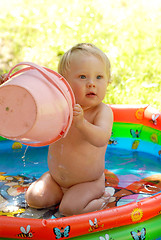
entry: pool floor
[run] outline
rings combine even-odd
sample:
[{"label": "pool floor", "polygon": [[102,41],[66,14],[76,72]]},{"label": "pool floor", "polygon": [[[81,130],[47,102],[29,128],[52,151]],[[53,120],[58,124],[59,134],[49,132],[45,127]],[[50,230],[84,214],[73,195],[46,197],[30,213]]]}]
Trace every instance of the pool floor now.
[{"label": "pool floor", "polygon": [[[30,208],[27,205],[24,198],[25,192],[30,184],[38,178],[46,171],[48,171],[47,160],[48,147],[42,147],[38,148],[30,147],[9,141],[5,141],[0,143],[0,215],[28,218],[43,218],[47,219],[60,217],[58,210],[58,206],[54,206],[51,208],[38,210]],[[110,202],[107,206],[107,208],[124,205],[131,202],[136,202],[161,192],[161,162],[160,158],[149,154],[134,151],[112,148],[108,146],[105,157],[105,172],[106,180],[105,184],[107,188],[113,189],[113,195],[110,200]]]}]

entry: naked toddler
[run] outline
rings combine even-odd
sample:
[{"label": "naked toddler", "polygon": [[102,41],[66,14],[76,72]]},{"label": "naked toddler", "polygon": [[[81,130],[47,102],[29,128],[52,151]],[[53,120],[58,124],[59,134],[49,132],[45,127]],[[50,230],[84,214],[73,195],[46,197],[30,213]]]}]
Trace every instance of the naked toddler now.
[{"label": "naked toddler", "polygon": [[35,208],[43,208],[52,206],[59,203],[59,210],[63,215],[67,216],[99,210],[105,208],[109,200],[110,194],[105,191],[104,161],[106,148],[111,134],[113,119],[113,115],[111,109],[106,104],[102,103],[106,93],[106,89],[110,80],[110,63],[106,55],[99,49],[92,44],[82,43],[75,46],[64,54],[59,64],[58,72],[63,75],[70,85],[74,93],[76,101],[73,110],[73,121],[70,129],[66,137],[50,145],[48,155],[48,163],[49,171],[43,174],[38,180],[31,184],[26,193],[26,199],[29,206]]}]

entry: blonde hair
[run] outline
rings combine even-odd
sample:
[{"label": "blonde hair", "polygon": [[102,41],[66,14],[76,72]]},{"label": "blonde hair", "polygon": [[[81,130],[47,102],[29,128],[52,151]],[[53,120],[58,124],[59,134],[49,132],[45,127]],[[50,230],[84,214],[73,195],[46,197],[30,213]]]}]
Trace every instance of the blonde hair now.
[{"label": "blonde hair", "polygon": [[105,63],[106,67],[107,74],[108,78],[108,82],[110,82],[111,78],[111,69],[110,62],[108,58],[105,53],[98,48],[94,45],[90,43],[80,43],[74,46],[65,53],[62,57],[59,63],[58,67],[58,71],[63,77],[68,70],[69,70],[70,66],[71,55],[76,52],[80,52],[80,54],[90,54],[95,56],[99,58]]}]

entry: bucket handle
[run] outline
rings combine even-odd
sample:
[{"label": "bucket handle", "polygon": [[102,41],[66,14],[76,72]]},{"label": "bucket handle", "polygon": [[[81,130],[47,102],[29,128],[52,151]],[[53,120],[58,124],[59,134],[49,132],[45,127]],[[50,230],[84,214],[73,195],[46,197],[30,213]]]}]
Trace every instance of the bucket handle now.
[{"label": "bucket handle", "polygon": [[[9,80],[12,77],[18,74],[26,71],[30,69],[35,69],[39,71],[52,85],[56,86],[65,98],[67,101],[70,111],[71,112],[73,112],[73,106],[71,106],[71,103],[65,90],[59,87],[59,85],[57,81],[53,81],[52,77],[49,77],[50,73],[51,75],[51,71],[49,71],[49,69],[42,67],[34,63],[30,62],[22,62],[17,64],[9,71],[9,72],[6,78],[7,79]],[[73,104],[75,104],[75,100],[73,92],[70,86],[63,77],[58,73],[52,70],[52,71],[59,79],[64,81],[64,82],[68,88],[70,92],[73,102]],[[61,137],[65,137],[67,134],[72,122],[73,116],[69,115],[68,126],[63,129],[61,133],[60,132]],[[26,65],[30,67],[28,68],[24,68],[14,73],[10,76],[11,72],[17,67],[22,65]]]}]

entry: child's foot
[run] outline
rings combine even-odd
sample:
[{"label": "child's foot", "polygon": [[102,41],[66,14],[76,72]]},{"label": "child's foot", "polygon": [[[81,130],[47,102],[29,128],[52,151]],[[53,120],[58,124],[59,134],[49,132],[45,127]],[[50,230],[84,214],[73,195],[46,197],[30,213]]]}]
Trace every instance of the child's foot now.
[{"label": "child's foot", "polygon": [[106,187],[105,190],[105,192],[101,198],[105,201],[104,202],[102,205],[101,210],[104,209],[105,209],[109,202],[111,197],[113,196],[115,191],[114,188],[110,187]]}]

